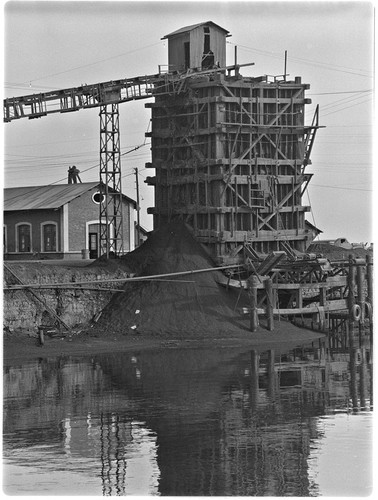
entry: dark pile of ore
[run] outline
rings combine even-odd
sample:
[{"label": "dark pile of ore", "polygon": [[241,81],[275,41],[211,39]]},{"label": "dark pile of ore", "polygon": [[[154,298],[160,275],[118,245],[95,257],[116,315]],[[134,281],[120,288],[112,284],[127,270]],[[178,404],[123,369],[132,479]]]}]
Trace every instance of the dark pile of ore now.
[{"label": "dark pile of ore", "polygon": [[[126,284],[122,293],[116,294],[104,310],[98,325],[102,331],[126,334],[143,334],[180,337],[230,335],[248,331],[248,318],[240,314],[240,307],[247,305],[247,297],[237,291],[227,290],[216,283],[221,271],[216,271],[176,277],[170,277]],[[122,265],[134,272],[139,276],[147,276],[196,270],[214,267],[214,263],[202,247],[183,223],[173,222],[153,232],[145,243],[133,252],[122,258]]]}]

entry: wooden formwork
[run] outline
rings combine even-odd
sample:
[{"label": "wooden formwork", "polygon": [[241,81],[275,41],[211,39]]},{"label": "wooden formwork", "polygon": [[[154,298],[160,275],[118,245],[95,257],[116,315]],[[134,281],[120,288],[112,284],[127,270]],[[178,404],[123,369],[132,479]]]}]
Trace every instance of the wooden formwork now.
[{"label": "wooden formwork", "polygon": [[[155,229],[174,217],[180,217],[192,227],[198,240],[208,246],[212,255],[222,264],[243,260],[240,249],[247,244],[252,251],[262,254],[283,250],[287,253],[304,252],[312,236],[305,226],[305,212],[311,208],[302,204],[302,196],[312,176],[305,172],[318,124],[317,111],[311,126],[304,126],[304,107],[310,100],[305,98],[305,91],[310,86],[302,83],[300,78],[290,81],[276,79],[241,77],[236,70],[234,76],[226,76],[225,71],[203,76],[193,75],[185,80],[180,89],[174,88],[171,95],[156,95],[154,103],[145,104],[152,109],[152,130],[149,134],[152,141],[152,162],[145,166],[156,169],[156,175],[147,178],[146,182],[155,187],[155,206],[148,211],[154,215]],[[159,93],[162,86],[170,84],[165,81],[159,87]]]}]

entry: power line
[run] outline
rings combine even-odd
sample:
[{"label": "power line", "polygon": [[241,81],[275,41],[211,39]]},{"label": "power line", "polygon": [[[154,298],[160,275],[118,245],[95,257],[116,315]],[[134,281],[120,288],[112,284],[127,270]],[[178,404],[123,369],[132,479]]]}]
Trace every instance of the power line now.
[{"label": "power line", "polygon": [[[321,108],[322,116],[326,116],[328,113],[323,114],[325,110],[326,111],[335,107],[348,103],[356,101],[360,99],[363,99],[367,97],[364,93],[363,95],[359,95],[352,98],[348,97],[345,97],[329,103],[322,106]],[[308,114],[309,113],[313,112],[315,109],[315,107],[306,110]]]},{"label": "power line", "polygon": [[33,87],[30,83],[29,85],[25,84],[21,84],[9,82],[5,82],[4,87],[4,88],[9,89],[28,90],[37,90],[35,91],[42,90],[51,90],[51,86],[47,86],[33,85]]},{"label": "power line", "polygon": [[67,73],[83,68],[91,66],[98,64],[130,54],[149,48],[156,46],[161,44],[161,42],[156,42],[156,43],[137,48],[133,50],[129,51],[123,53],[90,63],[72,68],[55,73],[42,76],[42,77],[32,79],[27,82],[21,82],[20,85],[22,85],[33,82],[41,80],[51,77]]},{"label": "power line", "polygon": [[[96,163],[96,164],[92,166],[80,171],[80,173],[83,173],[91,170],[95,168],[99,168],[99,163]],[[47,184],[47,186],[51,186],[59,183],[66,180],[66,177],[65,177],[51,183]],[[21,195],[16,195],[12,198],[8,198],[7,201],[10,201],[24,196],[24,194],[19,194]],[[32,192],[38,190],[40,186],[37,186],[34,190],[30,191]],[[146,145],[146,142],[139,146],[140,147]],[[132,174],[128,174],[123,177],[128,177],[129,175],[133,175],[133,172]],[[135,147],[134,149],[129,151],[130,152],[135,151]],[[129,152],[125,152],[124,155],[128,153]]]},{"label": "power line", "polygon": [[[28,163],[30,167],[35,167],[40,168],[45,166],[52,167],[58,167],[66,164],[75,159],[79,159],[80,164],[84,163],[93,162],[92,156],[97,155],[99,153],[82,152],[84,153],[76,153],[61,155],[53,155],[38,157],[40,156],[28,155],[18,155],[9,153],[5,155],[13,158],[5,159],[5,163],[9,165],[7,168],[23,167]],[[143,144],[133,147],[131,150],[121,153],[121,157],[134,152],[145,146],[152,144],[150,142],[144,142]],[[150,156],[148,152],[133,155],[132,159]],[[124,161],[130,161],[127,157]],[[59,164],[59,159],[63,160]],[[38,164],[36,164],[36,160],[38,160]],[[90,156],[86,156],[90,153]]]},{"label": "power line", "polygon": [[344,106],[346,107],[341,108],[338,110],[331,111],[322,115],[324,118],[324,116],[328,116],[331,114],[333,114],[355,106],[358,105],[364,104],[369,102],[373,99],[371,98],[368,99],[364,101],[358,102],[349,106]]},{"label": "power line", "polygon": [[338,186],[322,185],[315,184],[311,183],[310,186],[326,188],[333,189],[345,190],[352,191],[358,191],[369,192],[373,192],[373,190],[371,189],[352,188]]},{"label": "power line", "polygon": [[[329,108],[337,106],[341,104],[342,103],[353,102],[359,99],[366,98],[366,93],[364,93],[351,98],[349,97],[345,97],[332,102],[324,105],[320,108],[324,111],[324,110],[328,110]],[[369,93],[372,92],[371,90]]]},{"label": "power line", "polygon": [[306,94],[306,96],[325,95],[331,95],[344,94],[361,93],[372,92],[375,90],[373,89],[365,89],[367,90],[362,90],[344,91],[327,92],[315,93],[310,93]]},{"label": "power line", "polygon": [[[299,62],[315,66],[319,66],[329,70],[334,71],[351,74],[364,77],[368,77],[372,78],[374,76],[370,74],[363,74],[365,70],[357,70],[354,68],[349,68],[345,66],[335,64],[331,64],[302,58],[294,57],[290,57],[290,61]],[[233,45],[237,45],[238,47],[270,57],[278,59],[283,59],[283,56],[279,54],[238,44],[231,42],[226,42]]]}]

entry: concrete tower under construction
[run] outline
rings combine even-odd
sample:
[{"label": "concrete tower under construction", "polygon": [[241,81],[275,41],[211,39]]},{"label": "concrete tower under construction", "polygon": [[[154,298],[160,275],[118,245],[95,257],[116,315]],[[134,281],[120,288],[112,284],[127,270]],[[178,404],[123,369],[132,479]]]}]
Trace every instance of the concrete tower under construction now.
[{"label": "concrete tower under construction", "polygon": [[312,233],[305,225],[305,213],[311,208],[302,204],[302,197],[312,176],[305,172],[318,124],[317,110],[310,126],[305,126],[304,116],[305,104],[312,102],[304,96],[310,85],[302,83],[300,76],[290,81],[286,75],[275,76],[243,77],[236,59],[231,67],[226,65],[226,40],[229,32],[211,21],[183,28],[165,36],[168,41],[168,69],[166,78],[162,78],[155,96],[155,103],[145,104],[152,109],[152,128],[150,133],[152,149],[152,162],[146,166],[155,169],[155,175],[147,178],[146,182],[155,187],[155,206],[148,211],[154,215],[154,227],[158,228],[172,218],[180,218],[191,226],[197,239],[206,246],[220,265],[241,259],[243,249],[256,256],[282,250],[289,254],[304,252],[312,239]]}]

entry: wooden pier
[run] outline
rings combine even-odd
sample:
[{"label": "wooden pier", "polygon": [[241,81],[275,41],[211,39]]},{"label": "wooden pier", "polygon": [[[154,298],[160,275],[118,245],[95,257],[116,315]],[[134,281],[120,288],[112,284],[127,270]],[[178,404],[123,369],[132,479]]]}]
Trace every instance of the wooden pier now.
[{"label": "wooden pier", "polygon": [[[287,318],[295,323],[325,332],[336,334],[341,331],[349,332],[357,325],[361,336],[367,323],[372,334],[373,316],[373,267],[372,256],[368,255],[365,259],[351,257],[348,261],[333,263],[323,258],[304,259],[291,262],[278,262],[274,252],[261,263],[250,266],[250,276],[239,279],[231,275],[220,278],[217,282],[227,288],[242,289],[247,290],[251,305],[240,309],[241,314],[250,314],[250,330],[255,332],[262,316],[266,321],[267,330],[274,330],[274,318]],[[268,271],[265,275],[259,273],[260,269]],[[267,266],[266,262],[272,262],[273,266]]]}]

